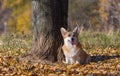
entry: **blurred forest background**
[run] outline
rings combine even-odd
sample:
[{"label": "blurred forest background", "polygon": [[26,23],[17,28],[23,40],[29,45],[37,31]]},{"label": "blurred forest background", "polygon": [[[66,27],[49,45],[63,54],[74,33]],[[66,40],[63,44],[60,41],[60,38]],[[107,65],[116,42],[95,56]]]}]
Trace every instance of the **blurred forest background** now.
[{"label": "blurred forest background", "polygon": [[[69,11],[68,24],[72,26],[78,25],[80,26],[82,30],[99,31],[108,31],[106,32],[113,30],[111,31],[115,31],[119,32],[120,30],[120,0],[69,0]],[[32,14],[31,8],[32,10],[31,0],[0,0],[0,33],[7,33],[5,32],[12,33],[10,32],[19,33],[31,33],[32,29],[31,13]]]},{"label": "blurred forest background", "polygon": [[38,75],[45,76],[81,76],[79,75],[86,76],[119,76],[120,74],[120,0],[69,0],[68,26],[69,24],[72,28],[79,24],[80,30],[81,28],[80,33],[79,37],[78,37],[81,43],[84,50],[92,57],[92,61],[88,64],[84,65],[80,65],[73,67],[70,66],[65,64],[50,65],[46,64],[31,64],[31,62],[27,60],[24,62],[19,61],[19,57],[23,56],[26,52],[30,51],[32,46],[35,44],[33,44],[32,29],[32,6],[31,4],[32,0],[0,0],[0,76],[40,76]]},{"label": "blurred forest background", "polygon": [[20,32],[24,33],[23,32],[27,33],[31,32],[31,0],[0,0],[0,28],[1,32],[7,32],[22,33]]}]

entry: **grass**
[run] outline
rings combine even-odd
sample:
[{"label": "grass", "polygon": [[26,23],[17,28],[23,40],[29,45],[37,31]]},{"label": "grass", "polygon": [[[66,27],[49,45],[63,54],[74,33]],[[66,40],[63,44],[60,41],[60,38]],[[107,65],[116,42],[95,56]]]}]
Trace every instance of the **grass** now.
[{"label": "grass", "polygon": [[92,60],[89,64],[83,65],[75,65],[77,66],[71,65],[67,65],[60,63],[61,64],[52,65],[36,63],[34,64],[30,64],[30,63],[26,61],[27,62],[22,63],[18,60],[18,56],[19,56],[25,52],[30,50],[30,49],[32,45],[32,35],[17,35],[19,36],[12,34],[1,35],[0,40],[0,75],[7,76],[5,75],[12,76],[18,76],[22,75],[27,76],[45,76],[43,75],[52,76],[73,76],[81,76],[79,75],[86,76],[100,75],[101,76],[112,75],[116,76],[120,74],[120,34],[115,32],[111,34],[101,32],[97,32],[91,33],[88,31],[86,32],[81,32],[79,38],[82,44],[84,49],[91,55],[93,59]]},{"label": "grass", "polygon": [[81,42],[86,49],[90,49],[99,48],[97,47],[102,48],[108,48],[109,47],[120,48],[120,33],[118,33],[114,32],[113,34],[109,35],[103,32],[102,33],[100,32],[91,33],[89,32],[84,32],[80,34],[79,38]]},{"label": "grass", "polygon": [[[88,31],[80,33],[79,38],[80,41],[85,49],[90,50],[88,49],[102,48],[104,49],[109,47],[114,48],[120,48],[120,33],[118,33],[114,32],[114,33],[109,35],[109,34],[102,32],[98,32],[90,33],[90,31]],[[5,34],[1,35],[0,40],[0,49],[8,50],[8,49],[12,50],[18,48],[24,48],[29,49],[31,47],[32,43],[32,35],[25,35],[27,36],[21,35],[17,36],[13,34],[8,34],[4,35]]]}]

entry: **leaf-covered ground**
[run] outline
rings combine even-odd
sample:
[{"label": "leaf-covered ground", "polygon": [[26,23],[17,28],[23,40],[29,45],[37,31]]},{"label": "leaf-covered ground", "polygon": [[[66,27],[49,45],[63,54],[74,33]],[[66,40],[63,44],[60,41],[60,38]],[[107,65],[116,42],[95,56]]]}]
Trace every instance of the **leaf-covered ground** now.
[{"label": "leaf-covered ground", "polygon": [[1,36],[0,47],[0,76],[97,76],[119,76],[120,74],[120,48],[112,47],[108,47],[104,48],[100,47],[92,49],[88,49],[90,50],[86,52],[91,55],[92,60],[89,64],[83,65],[67,65],[62,63],[54,64],[44,64],[36,63],[32,64],[32,63],[27,61],[23,62],[20,62],[18,58],[21,55],[25,52],[29,50],[31,46],[32,40],[28,37],[21,36],[19,37],[14,37],[14,35],[9,35],[7,36]]}]

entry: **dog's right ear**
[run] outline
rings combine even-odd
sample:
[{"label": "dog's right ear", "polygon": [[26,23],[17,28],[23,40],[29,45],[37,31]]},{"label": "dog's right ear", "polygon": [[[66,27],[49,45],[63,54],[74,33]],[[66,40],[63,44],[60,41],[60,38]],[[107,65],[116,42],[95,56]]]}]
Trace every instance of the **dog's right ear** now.
[{"label": "dog's right ear", "polygon": [[68,31],[64,28],[62,26],[60,30],[63,37],[64,35],[65,37],[65,35]]}]

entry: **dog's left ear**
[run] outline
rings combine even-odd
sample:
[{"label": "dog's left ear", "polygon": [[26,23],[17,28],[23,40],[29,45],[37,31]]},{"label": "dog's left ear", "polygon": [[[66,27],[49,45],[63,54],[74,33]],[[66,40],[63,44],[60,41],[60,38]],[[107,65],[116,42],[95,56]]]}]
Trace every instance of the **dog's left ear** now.
[{"label": "dog's left ear", "polygon": [[63,37],[64,37],[67,32],[69,32],[64,28],[62,26],[60,30]]},{"label": "dog's left ear", "polygon": [[74,32],[78,34],[79,34],[80,31],[78,26],[76,26],[73,31]]}]

